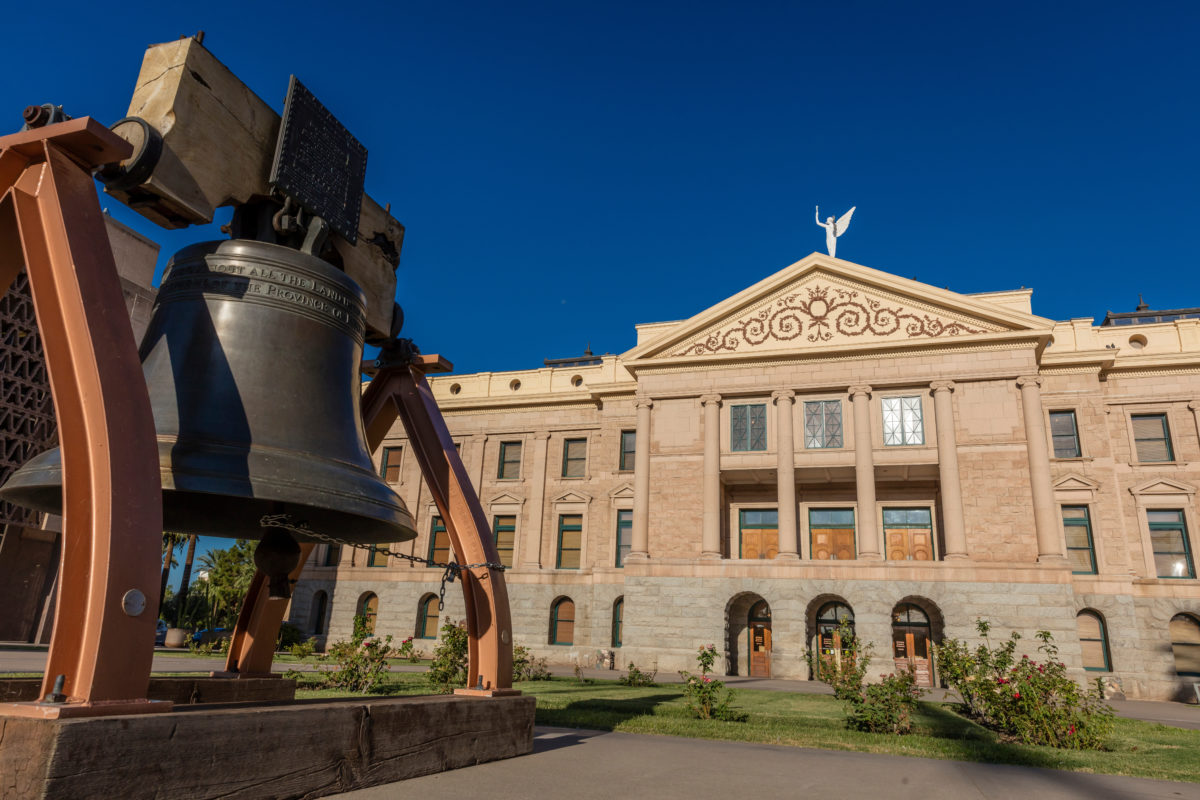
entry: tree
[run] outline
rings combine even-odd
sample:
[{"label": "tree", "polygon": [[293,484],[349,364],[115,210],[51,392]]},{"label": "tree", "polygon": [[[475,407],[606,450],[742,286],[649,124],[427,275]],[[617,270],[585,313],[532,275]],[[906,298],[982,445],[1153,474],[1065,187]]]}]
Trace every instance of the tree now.
[{"label": "tree", "polygon": [[182,544],[184,534],[168,533],[163,533],[163,563],[161,577],[159,608],[162,608],[166,600],[167,587],[170,569],[176,565],[175,552]]},{"label": "tree", "polygon": [[181,578],[180,587],[178,594],[178,600],[176,606],[176,625],[179,626],[180,622],[179,618],[186,604],[190,582],[192,568],[198,536],[194,535],[188,535],[188,546]]},{"label": "tree", "polygon": [[211,627],[232,627],[240,611],[241,605],[256,570],[253,560],[253,554],[256,543],[249,540],[239,539],[229,548],[209,551],[200,558],[200,565],[207,571],[206,582],[206,592],[209,598],[212,617]]}]

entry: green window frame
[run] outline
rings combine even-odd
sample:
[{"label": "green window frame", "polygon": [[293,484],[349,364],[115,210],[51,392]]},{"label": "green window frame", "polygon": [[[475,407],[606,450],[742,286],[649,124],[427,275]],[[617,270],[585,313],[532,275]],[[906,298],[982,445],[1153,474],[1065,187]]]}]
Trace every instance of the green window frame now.
[{"label": "green window frame", "polygon": [[1097,569],[1093,535],[1090,523],[1090,512],[1088,506],[1071,506],[1063,505],[1061,511],[1068,559],[1072,566],[1074,574],[1097,574]]},{"label": "green window frame", "polygon": [[618,648],[622,646],[623,610],[623,597],[619,597],[614,603],[613,608],[612,621],[611,644],[611,648]]},{"label": "green window frame", "polygon": [[[928,507],[913,507],[883,507],[882,512],[885,558],[889,555],[887,534],[889,530],[902,529],[908,530],[921,529],[930,531],[929,541],[930,561],[937,561],[936,538],[933,534],[932,517],[932,509]],[[907,560],[913,560],[911,551]]]},{"label": "green window frame", "polygon": [[766,404],[744,404],[730,406],[730,451],[738,452],[766,451],[767,445]]},{"label": "green window frame", "polygon": [[401,467],[403,448],[399,446],[393,447],[384,447],[382,452],[381,461],[381,474],[387,483],[392,484],[399,484],[401,481]]},{"label": "green window frame", "polygon": [[925,441],[923,426],[923,410],[920,395],[882,398],[882,407],[884,442],[885,446],[906,446],[923,445]]},{"label": "green window frame", "polygon": [[507,568],[511,568],[513,564],[513,556],[515,539],[516,515],[495,515],[493,522],[493,531],[495,543],[500,559],[500,563]]},{"label": "green window frame", "polygon": [[[853,554],[852,559],[857,560],[857,535],[855,521],[855,510],[851,508],[810,508],[808,516],[809,520],[809,532],[810,536],[809,549],[810,558],[815,559],[814,550],[814,537],[813,529],[826,530],[849,530],[852,534],[851,538],[853,542]],[[836,553],[834,553],[830,560],[836,560]]]},{"label": "green window frame", "polygon": [[567,514],[559,516],[556,568],[561,569],[580,569],[581,559],[582,515],[574,514]]},{"label": "green window frame", "polygon": [[586,476],[587,438],[564,439],[563,447],[562,478],[582,478]]},{"label": "green window frame", "polygon": [[1061,411],[1050,411],[1049,416],[1054,458],[1076,458],[1081,457],[1081,452],[1076,415],[1073,410],[1065,410]]},{"label": "green window frame", "polygon": [[629,509],[619,509],[617,512],[616,533],[617,542],[615,567],[623,567],[626,558],[631,550],[632,526],[633,511]]},{"label": "green window frame", "polygon": [[554,603],[551,610],[551,626],[549,645],[573,645],[573,637],[575,618],[575,605],[570,598],[564,597]]},{"label": "green window frame", "polygon": [[[773,508],[760,508],[756,509],[740,509],[738,515],[739,540],[738,545],[738,558],[745,558],[744,542],[743,532],[749,530],[773,530],[778,531],[778,510]],[[778,547],[778,539],[775,546]]]},{"label": "green window frame", "polygon": [[436,639],[438,630],[439,612],[438,607],[438,596],[429,593],[419,601],[418,612],[418,622],[415,638],[429,640]]},{"label": "green window frame", "polygon": [[804,401],[804,418],[805,448],[810,449],[842,448],[843,442],[842,406],[840,400],[821,400],[817,401]]},{"label": "green window frame", "polygon": [[371,545],[367,555],[366,564],[369,567],[388,567],[388,555],[380,550],[380,545]]},{"label": "green window frame", "polygon": [[505,441],[500,443],[500,448],[497,478],[504,480],[515,480],[520,478],[520,470],[522,450],[522,441]]},{"label": "green window frame", "polygon": [[1168,420],[1164,412],[1154,414],[1139,414],[1131,415],[1131,423],[1138,463],[1158,463],[1175,461],[1171,444]]},{"label": "green window frame", "polygon": [[1081,647],[1083,668],[1088,671],[1103,672],[1111,672],[1111,662],[1105,623],[1102,616],[1096,612],[1089,609],[1084,609],[1077,614],[1077,626]]},{"label": "green window frame", "polygon": [[1184,512],[1177,509],[1147,509],[1147,519],[1150,532],[1156,577],[1166,579],[1194,579],[1196,575]]},{"label": "green window frame", "polygon": [[327,544],[325,551],[322,566],[331,567],[335,567],[339,565],[341,557],[341,546],[334,544]]},{"label": "green window frame", "polygon": [[437,563],[448,563],[450,559],[450,540],[441,516],[433,516],[431,523],[431,532],[428,550],[428,560]]},{"label": "green window frame", "polygon": [[630,471],[634,470],[634,466],[636,450],[636,431],[630,430],[621,431],[619,460],[618,471]]}]

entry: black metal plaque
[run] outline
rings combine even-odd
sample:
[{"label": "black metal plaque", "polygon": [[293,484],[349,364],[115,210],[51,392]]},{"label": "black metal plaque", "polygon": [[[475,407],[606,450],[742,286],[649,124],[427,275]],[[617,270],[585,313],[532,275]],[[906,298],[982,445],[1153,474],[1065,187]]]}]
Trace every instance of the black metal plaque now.
[{"label": "black metal plaque", "polygon": [[274,187],[297,202],[309,213],[323,218],[332,229],[352,244],[356,242],[364,188],[367,150],[293,75],[290,80],[270,181]]}]

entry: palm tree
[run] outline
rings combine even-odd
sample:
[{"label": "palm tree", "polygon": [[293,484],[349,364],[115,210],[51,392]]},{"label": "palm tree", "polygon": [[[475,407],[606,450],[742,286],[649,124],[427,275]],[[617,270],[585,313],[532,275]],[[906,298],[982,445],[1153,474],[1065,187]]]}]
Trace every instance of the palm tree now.
[{"label": "palm tree", "polygon": [[188,535],[188,545],[178,595],[176,619],[176,623],[178,626],[187,599],[193,562],[198,536],[194,535]]},{"label": "palm tree", "polygon": [[160,590],[159,607],[161,611],[165,599],[170,569],[177,564],[175,557],[175,551],[182,545],[183,534],[163,533],[163,561]]}]

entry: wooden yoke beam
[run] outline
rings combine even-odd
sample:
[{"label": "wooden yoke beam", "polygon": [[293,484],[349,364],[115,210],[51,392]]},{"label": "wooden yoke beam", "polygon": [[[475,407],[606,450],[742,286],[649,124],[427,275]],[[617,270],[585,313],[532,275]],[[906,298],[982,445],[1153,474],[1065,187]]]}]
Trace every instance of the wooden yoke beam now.
[{"label": "wooden yoke beam", "polygon": [[55,620],[42,689],[43,696],[52,693],[56,676],[64,675],[63,696],[50,703],[2,704],[0,714],[43,717],[94,716],[168,710],[172,704],[146,700],[157,614],[158,561],[162,531],[162,505],[156,441],[148,394],[90,170],[128,156],[130,145],[88,117],[0,137],[0,291],[6,292],[20,268],[27,271],[49,373],[63,460],[63,541]]},{"label": "wooden yoke beam", "polygon": [[[463,564],[499,563],[499,557],[484,512],[424,375],[426,371],[442,363],[436,356],[412,355],[408,364],[386,364],[386,350],[384,364],[363,393],[362,405],[369,449],[376,451],[398,414],[404,425],[409,441],[449,535],[455,556]],[[511,614],[503,572],[485,567],[464,568],[461,573],[467,619],[469,688],[455,690],[459,694],[492,696],[520,693],[511,689],[512,673]]]}]

